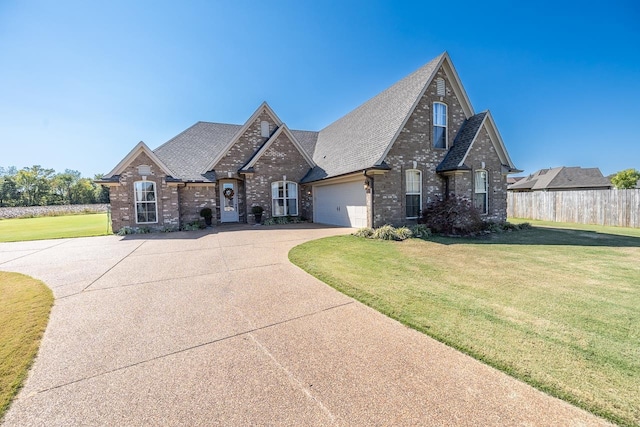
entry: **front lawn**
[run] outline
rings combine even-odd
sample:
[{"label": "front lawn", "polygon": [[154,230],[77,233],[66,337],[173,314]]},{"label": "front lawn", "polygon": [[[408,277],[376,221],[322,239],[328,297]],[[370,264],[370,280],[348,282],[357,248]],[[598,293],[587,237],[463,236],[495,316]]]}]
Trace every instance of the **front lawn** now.
[{"label": "front lawn", "polygon": [[0,421],[8,408],[11,400],[18,391],[26,377],[29,368],[38,351],[39,343],[46,326],[53,301],[52,291],[41,282],[25,275],[0,271],[0,417]]},{"label": "front lawn", "polygon": [[0,242],[7,242],[48,239],[105,235],[111,233],[106,213],[92,214],[57,216],[51,216],[31,218],[5,219],[0,219]]},{"label": "front lawn", "polygon": [[581,230],[559,228],[540,228],[494,235],[485,239],[435,238],[431,241],[412,239],[402,242],[371,240],[349,236],[332,237],[306,243],[293,249],[289,255],[292,262],[342,292],[407,325],[439,340],[540,389],[623,425],[640,425],[640,240],[634,230],[601,227],[596,230],[578,226]]}]

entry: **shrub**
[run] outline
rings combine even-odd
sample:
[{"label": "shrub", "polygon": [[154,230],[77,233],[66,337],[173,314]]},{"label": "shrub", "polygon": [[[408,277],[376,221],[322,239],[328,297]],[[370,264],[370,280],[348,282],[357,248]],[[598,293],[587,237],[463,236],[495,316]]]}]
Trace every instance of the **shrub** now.
[{"label": "shrub", "polygon": [[532,225],[530,223],[526,222],[519,224],[520,231],[521,230],[531,229],[532,227]]},{"label": "shrub", "polygon": [[200,210],[200,216],[206,219],[207,218],[212,218],[212,211],[210,208],[206,207]]},{"label": "shrub", "polygon": [[366,238],[373,238],[374,232],[375,231],[371,228],[367,227],[363,227],[363,228],[358,229],[353,235],[357,237]]},{"label": "shrub", "polygon": [[465,198],[452,196],[446,199],[437,201],[429,205],[422,213],[417,223],[424,224],[434,232],[443,234],[456,235],[469,235],[482,230],[483,224],[480,214],[473,206],[470,200]]},{"label": "shrub", "polygon": [[387,224],[374,230],[374,233],[373,238],[377,239],[386,240],[396,240],[396,234],[395,229],[392,225]]},{"label": "shrub", "polygon": [[399,240],[404,240],[412,237],[413,233],[411,229],[405,226],[396,229],[396,239]]},{"label": "shrub", "polygon": [[120,228],[116,234],[119,236],[123,236],[127,235],[134,234],[136,233],[135,229],[129,226],[122,226],[124,227]]},{"label": "shrub", "polygon": [[197,221],[195,221],[190,223],[182,225],[182,230],[185,231],[192,231],[199,230],[202,228],[201,224]]},{"label": "shrub", "polygon": [[251,213],[255,215],[256,214],[262,214],[264,210],[264,208],[260,206],[253,206],[251,209]]},{"label": "shrub", "polygon": [[430,229],[424,224],[416,224],[411,227],[411,231],[413,235],[413,237],[418,238],[425,239],[430,237],[432,233]]},{"label": "shrub", "polygon": [[267,226],[272,225],[282,225],[294,223],[299,223],[306,222],[302,218],[295,216],[286,216],[282,217],[270,217],[263,221],[263,225]]}]

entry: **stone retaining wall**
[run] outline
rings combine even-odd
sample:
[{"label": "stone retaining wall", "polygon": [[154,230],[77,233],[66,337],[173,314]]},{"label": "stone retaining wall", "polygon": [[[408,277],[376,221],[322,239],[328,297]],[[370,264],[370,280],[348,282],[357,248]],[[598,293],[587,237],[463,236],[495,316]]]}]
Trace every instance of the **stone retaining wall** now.
[{"label": "stone retaining wall", "polygon": [[17,207],[0,207],[0,219],[4,219],[26,217],[32,217],[47,216],[71,214],[92,212],[90,213],[100,213],[107,212],[109,205],[107,204],[85,204],[83,205],[63,205],[41,206]]}]

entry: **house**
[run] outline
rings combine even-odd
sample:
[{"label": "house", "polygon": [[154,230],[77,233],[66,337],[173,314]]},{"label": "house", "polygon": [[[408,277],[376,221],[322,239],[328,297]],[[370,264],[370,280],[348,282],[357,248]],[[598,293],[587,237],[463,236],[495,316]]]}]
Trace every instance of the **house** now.
[{"label": "house", "polygon": [[562,191],[581,190],[610,189],[612,186],[610,179],[604,176],[598,168],[564,167],[555,167],[557,168],[542,169],[508,186],[509,191],[525,192],[536,191]]},{"label": "house", "polygon": [[289,128],[265,101],[242,125],[204,122],[197,123],[154,150],[141,142],[99,182],[110,187],[113,229],[124,227],[175,228],[198,219],[202,207],[211,207],[218,223],[255,221],[250,213],[253,205],[265,208],[263,217],[296,216],[322,223],[356,227],[412,223],[428,204],[445,197],[454,196],[472,200],[487,219],[506,220],[506,176],[516,170],[489,111],[475,112],[446,51],[411,74],[319,131],[294,130]]}]

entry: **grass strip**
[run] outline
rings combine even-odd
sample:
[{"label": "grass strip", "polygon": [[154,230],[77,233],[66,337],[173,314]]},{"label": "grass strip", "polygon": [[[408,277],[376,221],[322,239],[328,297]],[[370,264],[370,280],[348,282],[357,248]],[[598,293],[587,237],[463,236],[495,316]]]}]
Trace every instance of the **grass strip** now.
[{"label": "grass strip", "polygon": [[53,300],[52,291],[41,282],[25,275],[0,271],[0,337],[0,421],[8,408],[12,398],[17,394],[37,353],[41,339],[47,324]]},{"label": "grass strip", "polygon": [[4,219],[0,220],[0,242],[9,242],[64,238],[97,236],[111,234],[111,230],[106,213],[94,214],[55,216],[31,218]]}]

